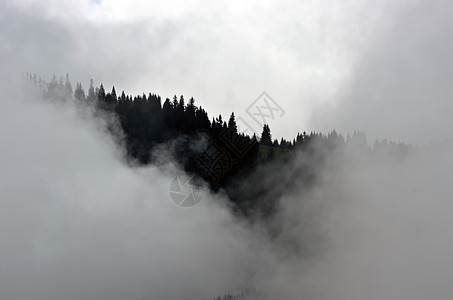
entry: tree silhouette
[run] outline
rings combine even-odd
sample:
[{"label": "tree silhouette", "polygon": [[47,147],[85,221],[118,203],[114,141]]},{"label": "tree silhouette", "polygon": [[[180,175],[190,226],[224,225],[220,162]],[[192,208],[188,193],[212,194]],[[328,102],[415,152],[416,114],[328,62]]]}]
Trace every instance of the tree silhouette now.
[{"label": "tree silhouette", "polygon": [[272,146],[272,141],[271,132],[269,127],[266,123],[263,127],[263,130],[261,136],[260,142],[262,145],[271,146]]},{"label": "tree silhouette", "polygon": [[234,112],[232,112],[229,119],[228,124],[228,129],[232,131],[234,134],[238,134],[238,131],[236,122]]},{"label": "tree silhouette", "polygon": [[71,99],[73,95],[73,91],[72,86],[69,79],[69,74],[66,74],[66,77],[64,85],[64,95],[66,99]]},{"label": "tree silhouette", "polygon": [[105,101],[106,93],[105,95],[105,90],[103,84],[101,84],[99,88],[98,87],[96,95],[98,103],[98,104],[103,103]]},{"label": "tree silhouette", "polygon": [[95,90],[93,80],[92,78],[90,81],[90,83],[87,96],[86,98],[87,102],[92,103],[94,103],[96,99]]},{"label": "tree silhouette", "polygon": [[[77,83],[73,94],[68,74],[65,81],[62,76],[57,82],[55,74],[48,84],[34,75],[28,74],[24,77],[35,87],[39,87],[45,99],[61,100],[74,98],[78,103],[92,105],[96,112],[102,111],[107,113],[94,114],[96,117],[115,116],[110,120],[118,120],[123,132],[122,143],[126,148],[127,158],[138,164],[156,163],[156,159],[151,154],[154,150],[163,148],[169,149],[170,155],[183,169],[203,177],[214,190],[223,189],[243,215],[247,215],[249,210],[258,210],[263,215],[270,215],[276,206],[272,199],[279,199],[279,195],[285,191],[280,180],[285,179],[285,187],[291,184],[293,176],[285,170],[275,171],[277,165],[292,158],[295,153],[303,152],[309,164],[295,171],[308,184],[315,182],[316,172],[325,159],[337,149],[346,145],[369,149],[365,134],[357,132],[345,139],[334,130],[326,136],[315,132],[308,134],[304,131],[291,139],[272,140],[270,125],[264,124],[259,141],[255,134],[251,137],[238,132],[235,115],[233,111],[226,123],[221,114],[211,119],[204,107],[195,105],[195,100],[192,96],[187,103],[182,95],[178,98],[176,94],[172,99],[166,98],[163,104],[160,96],[152,93],[133,96],[122,91],[119,98],[113,85],[111,92],[106,94],[103,84],[95,89],[92,78],[86,95],[81,83]],[[222,174],[220,180],[215,180],[196,166],[201,164],[193,158],[205,150],[214,164],[210,166],[212,171],[226,161],[227,166]],[[265,187],[245,185],[241,190],[240,182],[248,182],[253,175],[255,180],[266,175],[266,165],[278,160],[278,164],[272,164],[272,172],[269,177],[270,184]],[[384,142],[375,144],[375,152],[381,153],[390,147],[396,155],[402,155],[408,150],[405,145]],[[289,178],[280,178],[273,173],[286,177],[287,173]],[[271,192],[272,197],[265,198]],[[273,186],[270,192],[268,186]]]},{"label": "tree silhouette", "polygon": [[81,83],[77,83],[76,86],[76,88],[74,92],[74,98],[79,101],[85,101],[85,93],[82,87]]}]

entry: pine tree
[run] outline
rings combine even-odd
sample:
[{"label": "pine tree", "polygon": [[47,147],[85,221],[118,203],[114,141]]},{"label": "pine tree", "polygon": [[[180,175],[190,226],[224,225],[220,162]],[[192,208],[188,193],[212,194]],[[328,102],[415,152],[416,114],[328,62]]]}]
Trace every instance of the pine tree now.
[{"label": "pine tree", "polygon": [[76,88],[74,92],[74,98],[79,101],[85,101],[85,93],[82,87],[81,83],[77,83],[76,86]]},{"label": "pine tree", "polygon": [[113,104],[114,103],[118,102],[117,101],[117,96],[116,91],[114,86],[113,85],[111,93],[112,97]]},{"label": "pine tree", "polygon": [[120,97],[120,101],[121,103],[125,103],[126,101],[126,96],[124,90],[123,90]]},{"label": "pine tree", "polygon": [[268,125],[266,123],[263,127],[263,130],[261,136],[260,142],[262,145],[271,146],[272,144],[272,139],[270,129]]},{"label": "pine tree", "polygon": [[172,103],[173,108],[176,109],[178,106],[179,105],[178,100],[176,95],[174,95]]},{"label": "pine tree", "polygon": [[117,102],[117,97],[116,92],[114,87],[114,85],[110,94],[109,92],[106,96],[105,94],[105,100],[104,98],[105,103],[109,109],[115,108],[114,107],[114,106]]},{"label": "pine tree", "polygon": [[196,124],[196,110],[195,101],[193,97],[192,96],[189,100],[189,101],[184,112],[185,126],[187,127],[187,131],[191,133],[192,132],[197,128],[195,128]]},{"label": "pine tree", "polygon": [[232,112],[228,122],[228,129],[234,133],[232,134],[238,134],[237,124],[236,124],[234,112]]},{"label": "pine tree", "polygon": [[104,101],[105,101],[106,93],[105,95],[105,90],[103,86],[103,84],[101,84],[97,91],[96,95],[97,97],[98,102],[101,103]]},{"label": "pine tree", "polygon": [[86,100],[90,103],[94,103],[96,98],[94,85],[93,80],[94,79],[91,79]]},{"label": "pine tree", "polygon": [[67,74],[66,73],[66,77],[64,85],[64,95],[66,99],[72,99],[73,91],[72,86],[69,79],[69,75]]},{"label": "pine tree", "polygon": [[46,97],[49,98],[53,98],[57,97],[58,83],[56,79],[55,73],[52,77],[51,81],[49,82],[47,86],[47,90]]}]

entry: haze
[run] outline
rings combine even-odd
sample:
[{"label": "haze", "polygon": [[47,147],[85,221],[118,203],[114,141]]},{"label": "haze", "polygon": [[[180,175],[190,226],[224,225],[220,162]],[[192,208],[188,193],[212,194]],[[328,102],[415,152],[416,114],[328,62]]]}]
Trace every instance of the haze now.
[{"label": "haze", "polygon": [[[399,299],[450,299],[453,293],[450,281],[453,277],[452,192],[453,164],[451,139],[452,86],[448,81],[452,74],[452,4],[447,1],[195,1],[10,1],[0,0],[0,53],[2,101],[0,115],[0,300],[207,299],[255,287],[258,299]],[[182,171],[175,162],[161,166],[135,166],[127,160],[119,128],[112,137],[106,126],[117,123],[108,116],[97,117],[90,108],[82,109],[71,102],[59,103],[44,100],[34,91],[26,91],[18,81],[23,72],[35,73],[49,80],[51,76],[69,73],[73,85],[80,81],[87,90],[90,77],[107,87],[138,94],[152,92],[164,98],[182,94],[196,99],[212,116],[235,114],[246,117],[245,109],[265,90],[285,111],[285,115],[270,122],[274,138],[292,138],[299,132],[336,130],[346,136],[356,130],[366,132],[370,146],[377,138],[418,145],[401,158],[389,153],[370,155],[370,148],[356,146],[336,151],[323,166],[316,166],[318,179],[308,191],[302,183],[288,189],[278,202],[280,211],[274,222],[283,229],[280,237],[271,237],[258,225],[254,226],[233,214],[229,200],[222,192],[214,193],[206,187],[203,202],[191,209],[182,209],[171,202],[168,191],[171,179]],[[296,166],[307,163],[301,155],[288,162],[287,171],[276,175],[271,167],[265,167],[264,174],[286,180]],[[266,186],[266,181],[261,178],[243,184]],[[302,254],[289,244],[310,249]],[[164,151],[155,154],[169,160],[169,154]]]}]

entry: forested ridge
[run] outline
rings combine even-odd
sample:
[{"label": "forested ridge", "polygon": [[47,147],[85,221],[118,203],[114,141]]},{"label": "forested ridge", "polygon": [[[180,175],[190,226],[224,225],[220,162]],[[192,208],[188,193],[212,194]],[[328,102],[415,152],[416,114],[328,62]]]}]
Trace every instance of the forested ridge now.
[{"label": "forested ridge", "polygon": [[[348,155],[359,164],[361,160],[378,157],[399,159],[407,154],[412,147],[404,144],[377,140],[372,147],[368,145],[365,134],[361,132],[355,132],[345,138],[334,130],[326,134],[303,131],[291,139],[273,139],[269,124],[264,124],[260,136],[250,136],[239,132],[234,111],[226,118],[222,116],[211,117],[203,107],[197,105],[193,96],[187,100],[183,95],[162,99],[160,95],[153,93],[132,96],[123,91],[118,94],[114,86],[108,92],[102,84],[96,88],[91,80],[87,90],[78,82],[74,89],[68,76],[57,79],[54,75],[49,83],[35,75],[24,74],[25,86],[39,92],[44,101],[61,102],[73,102],[77,107],[88,108],[95,118],[101,118],[106,121],[107,130],[124,150],[127,162],[133,165],[151,165],[161,166],[170,163],[175,163],[186,172],[204,180],[213,192],[224,192],[231,203],[232,210],[247,222],[263,224],[267,235],[278,244],[299,256],[309,255],[318,250],[308,243],[302,243],[285,234],[278,220],[279,200],[289,191],[297,188],[303,200],[304,189],[308,190],[317,183],[319,170],[325,169],[331,157],[341,152],[346,154],[350,148],[360,150]],[[234,294],[226,293],[213,298],[213,300],[244,299],[263,299],[258,290],[247,290]]]},{"label": "forested ridge", "polygon": [[[272,139],[271,127],[264,123],[260,136],[249,136],[238,132],[234,111],[226,119],[221,115],[212,118],[202,106],[197,106],[193,97],[186,99],[183,95],[162,99],[160,95],[153,93],[132,96],[123,91],[118,94],[114,86],[107,92],[103,84],[95,88],[92,79],[86,91],[80,82],[73,87],[67,74],[65,78],[54,76],[48,83],[36,75],[27,73],[24,78],[28,85],[38,88],[43,98],[61,101],[73,101],[80,105],[88,105],[113,117],[120,124],[124,137],[122,144],[125,148],[128,159],[137,164],[162,164],[167,162],[165,157],[153,155],[155,151],[162,148],[171,153],[171,160],[174,160],[187,172],[202,178],[208,183],[213,191],[224,190],[234,205],[236,212],[245,216],[252,215],[259,218],[272,216],[275,212],[276,201],[285,191],[296,183],[309,186],[316,181],[316,172],[333,150],[351,145],[376,152],[382,151],[391,152],[395,155],[403,155],[409,146],[400,143],[376,142],[373,148],[368,147],[364,132],[355,132],[345,138],[334,130],[327,134],[303,131],[291,139]],[[289,163],[296,155],[303,156],[305,161],[296,168],[288,168]],[[246,182],[260,182],[265,177],[267,185],[251,185]]]}]

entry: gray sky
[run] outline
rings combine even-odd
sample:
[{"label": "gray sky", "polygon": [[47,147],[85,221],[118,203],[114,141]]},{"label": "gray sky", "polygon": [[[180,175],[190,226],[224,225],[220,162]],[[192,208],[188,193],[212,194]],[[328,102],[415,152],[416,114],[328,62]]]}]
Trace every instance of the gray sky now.
[{"label": "gray sky", "polygon": [[281,1],[139,1],[97,1],[73,0],[61,1],[3,0],[0,5],[0,59],[4,70],[10,73],[35,72],[49,78],[54,73],[58,75],[70,74],[73,82],[81,81],[86,88],[92,76],[99,85],[102,81],[109,90],[112,84],[130,93],[156,92],[165,97],[183,94],[187,97],[194,96],[198,104],[204,106],[212,116],[221,113],[226,117],[233,111],[248,121],[245,109],[265,90],[285,111],[284,117],[269,121],[275,137],[292,137],[299,131],[326,131],[334,128],[344,133],[360,130],[366,131],[371,138],[385,138],[423,143],[428,132],[434,140],[448,136],[451,86],[448,82],[451,72],[451,4],[446,1]]},{"label": "gray sky", "polygon": [[[452,258],[451,225],[452,171],[451,146],[429,153],[413,151],[404,159],[392,161],[392,156],[372,159],[358,149],[349,149],[354,155],[334,154],[320,171],[319,184],[308,191],[295,187],[280,201],[283,233],[303,244],[321,234],[330,246],[311,258],[292,257],[231,215],[222,196],[206,193],[204,201],[190,211],[172,205],[167,191],[175,169],[131,168],[122,162],[122,151],[106,133],[101,120],[86,116],[69,103],[57,105],[22,96],[3,78],[0,83],[3,96],[0,117],[1,148],[0,167],[0,299],[11,299],[204,299],[254,285],[280,299],[373,299],[451,299]],[[362,129],[372,137],[423,143],[450,136],[451,88],[451,4],[446,1],[196,1],[79,1],[0,1],[0,63],[3,77],[32,71],[45,76],[70,74],[73,84],[80,80],[86,88],[90,79],[134,93],[153,91],[170,98],[174,93],[192,96],[212,114],[235,112],[246,120],[245,109],[265,90],[287,113],[270,124],[276,136],[293,137],[297,131],[336,129],[344,133]],[[266,184],[264,180],[246,184]]]},{"label": "gray sky", "polygon": [[360,54],[349,79],[344,82],[333,99],[331,108],[319,109],[315,123],[348,130],[358,129],[365,130],[369,136],[407,142],[426,143],[436,139],[451,138],[453,87],[449,81],[453,73],[453,61],[451,57],[453,50],[453,41],[450,35],[453,29],[452,6],[448,1],[410,1],[396,9],[387,11],[385,18],[381,19],[378,30],[373,31],[370,41]]}]

